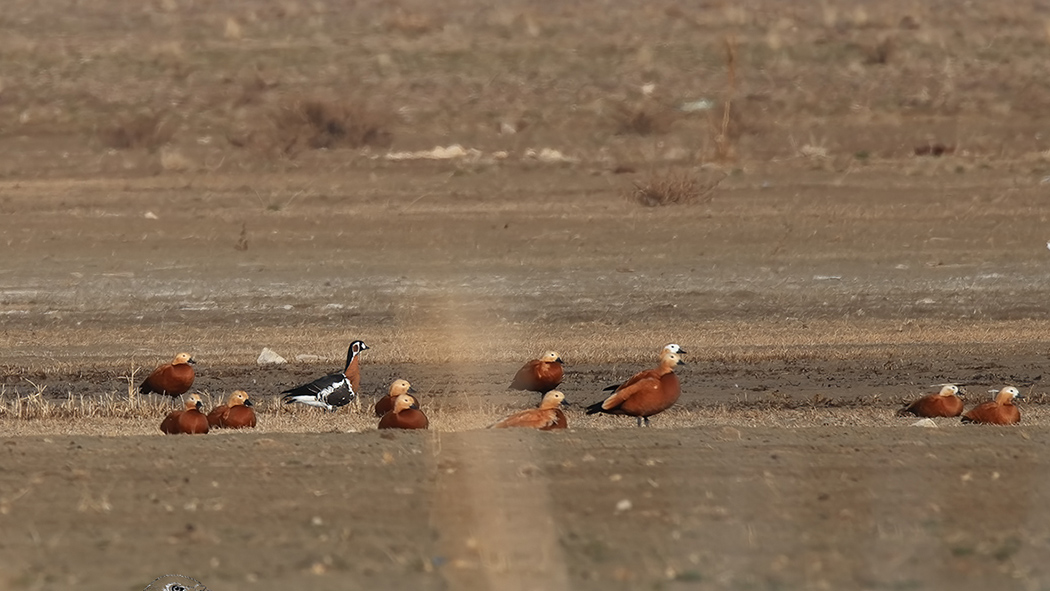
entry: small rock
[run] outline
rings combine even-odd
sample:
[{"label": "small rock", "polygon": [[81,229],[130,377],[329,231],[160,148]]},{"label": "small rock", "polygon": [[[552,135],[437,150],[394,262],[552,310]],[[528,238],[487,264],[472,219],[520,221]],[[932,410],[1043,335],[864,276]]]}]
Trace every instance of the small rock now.
[{"label": "small rock", "polygon": [[264,347],[257,359],[257,365],[276,364],[283,364],[288,362],[285,359],[272,350],[266,347]]},{"label": "small rock", "polygon": [[934,428],[938,427],[936,423],[932,419],[928,418],[923,418],[910,425],[913,427]]},{"label": "small rock", "polygon": [[155,220],[159,219],[157,215],[151,211],[147,211],[144,215],[145,219]]},{"label": "small rock", "polygon": [[628,499],[622,499],[617,503],[616,508],[616,512],[623,512],[631,510],[633,506],[632,502]]},{"label": "small rock", "polygon": [[295,356],[296,362],[316,362],[320,360],[320,356],[316,355],[308,354],[300,354]]}]

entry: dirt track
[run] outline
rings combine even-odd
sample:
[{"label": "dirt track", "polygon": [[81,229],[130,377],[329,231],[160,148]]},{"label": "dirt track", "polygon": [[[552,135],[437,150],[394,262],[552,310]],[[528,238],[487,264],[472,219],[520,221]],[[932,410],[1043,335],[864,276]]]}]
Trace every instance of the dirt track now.
[{"label": "dirt track", "polygon": [[[1049,586],[1045,370],[1050,352],[1048,154],[1042,127],[1049,96],[1043,7],[1021,3],[855,3],[659,6],[648,3],[474,6],[472,2],[333,5],[252,0],[216,9],[181,0],[106,3],[11,2],[0,18],[0,468],[0,589],[139,589],[166,572],[196,577],[213,589],[1042,589]],[[258,432],[164,438],[156,429],[167,402],[129,403],[126,386],[181,349],[200,359],[197,388],[214,399],[242,387],[262,402]],[[365,339],[364,394],[371,398],[397,376],[412,380],[435,427],[428,433],[378,434],[366,414],[279,409],[277,392],[337,368],[351,338]],[[598,400],[601,388],[651,364],[657,348],[674,340],[688,349],[681,403],[641,431],[628,418],[583,416],[579,405]],[[1007,383],[1028,394],[1019,428],[979,428],[940,419],[937,430],[913,428],[893,411],[930,384],[966,382],[971,404]],[[566,358],[571,430],[563,433],[490,432],[482,428],[499,416],[534,403],[536,396],[505,391],[516,366],[550,347]],[[637,186],[685,175],[712,189],[689,205],[645,208],[632,197]],[[463,157],[429,161],[409,152],[462,144]],[[262,369],[253,362],[267,346],[292,362]],[[731,87],[725,43],[737,51]]]}]

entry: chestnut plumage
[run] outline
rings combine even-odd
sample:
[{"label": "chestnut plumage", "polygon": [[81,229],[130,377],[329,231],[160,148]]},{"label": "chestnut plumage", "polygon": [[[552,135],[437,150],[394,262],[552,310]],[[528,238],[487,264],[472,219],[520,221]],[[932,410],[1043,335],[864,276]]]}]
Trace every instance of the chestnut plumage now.
[{"label": "chestnut plumage", "polygon": [[649,417],[659,413],[671,407],[678,399],[681,392],[679,380],[673,371],[675,366],[685,364],[677,354],[665,351],[661,357],[661,363],[657,368],[640,372],[622,384],[610,397],[587,408],[586,414],[602,413],[606,414],[625,415],[637,417],[639,426],[643,425],[649,426]]},{"label": "chestnut plumage", "polygon": [[955,417],[961,415],[965,404],[959,396],[959,388],[953,384],[944,384],[939,392],[925,396],[912,402],[897,412],[898,416],[914,415],[920,417]]},{"label": "chestnut plumage", "polygon": [[190,353],[178,353],[172,362],[157,367],[141,384],[139,388],[140,394],[154,393],[168,395],[174,398],[182,395],[191,388],[195,378],[195,373],[192,365],[195,361]]},{"label": "chestnut plumage", "polygon": [[534,359],[528,362],[517,371],[509,389],[532,391],[544,394],[558,387],[563,378],[562,360],[556,351],[548,351],[538,359]]},{"label": "chestnut plumage", "polygon": [[378,429],[427,429],[429,422],[425,414],[420,410],[416,401],[413,397],[407,394],[402,394],[395,400],[393,409],[382,417],[378,425]]},{"label": "chestnut plumage", "polygon": [[1019,391],[1014,386],[1008,386],[1001,389],[997,394],[994,400],[980,404],[971,409],[963,415],[961,421],[965,423],[977,423],[1003,425],[1012,425],[1020,422],[1020,413],[1014,401],[1019,395]]},{"label": "chestnut plumage", "polygon": [[[684,354],[688,353],[681,346],[675,343],[671,343],[664,346],[660,351],[661,356],[667,353]],[[614,391],[627,383],[615,384],[605,387],[602,391]]]},{"label": "chestnut plumage", "polygon": [[209,431],[208,418],[200,411],[204,404],[199,394],[194,393],[186,398],[184,410],[179,410],[169,413],[162,422],[160,426],[161,431],[167,434],[205,434]]},{"label": "chestnut plumage", "polygon": [[282,392],[285,404],[297,402],[311,406],[316,406],[331,411],[352,401],[357,395],[360,377],[358,358],[360,352],[369,348],[361,340],[356,340],[349,346],[344,372],[326,375],[311,382]]},{"label": "chestnut plumage", "polygon": [[227,404],[217,406],[207,415],[209,426],[215,428],[228,428],[235,429],[255,427],[257,423],[252,401],[246,392],[241,389],[232,393]]},{"label": "chestnut plumage", "polygon": [[509,428],[513,427],[530,428],[542,430],[563,429],[567,427],[567,419],[560,407],[565,398],[563,393],[555,389],[545,394],[538,408],[530,409],[516,413],[491,425],[490,428]]},{"label": "chestnut plumage", "polygon": [[381,398],[377,401],[374,407],[375,416],[381,417],[393,409],[395,400],[402,394],[410,394],[416,392],[409,382],[403,379],[397,379],[390,386],[388,395]]}]

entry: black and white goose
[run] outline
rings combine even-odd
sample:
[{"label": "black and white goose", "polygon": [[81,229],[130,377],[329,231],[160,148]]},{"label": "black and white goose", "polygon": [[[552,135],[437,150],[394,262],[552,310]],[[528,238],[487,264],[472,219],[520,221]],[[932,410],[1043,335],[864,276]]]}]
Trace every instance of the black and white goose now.
[{"label": "black and white goose", "polygon": [[345,368],[343,372],[330,374],[306,384],[284,391],[282,399],[287,404],[296,402],[333,411],[337,408],[345,405],[355,399],[356,395],[353,382],[359,379],[357,357],[360,352],[369,348],[364,342],[357,340],[352,343],[348,349]]}]

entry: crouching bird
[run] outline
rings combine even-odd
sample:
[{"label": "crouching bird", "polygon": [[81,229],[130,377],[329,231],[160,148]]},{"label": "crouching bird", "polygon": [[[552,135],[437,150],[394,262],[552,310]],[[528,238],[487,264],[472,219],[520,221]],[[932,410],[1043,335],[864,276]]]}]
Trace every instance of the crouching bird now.
[{"label": "crouching bird", "polygon": [[547,351],[538,359],[534,359],[529,361],[517,371],[509,387],[510,389],[532,391],[544,394],[558,387],[563,379],[563,362],[558,353],[554,351]]},{"label": "crouching bird", "polygon": [[160,430],[166,434],[206,434],[209,430],[208,418],[200,411],[204,404],[199,394],[194,393],[187,397],[184,410],[179,410],[169,413],[161,423]]},{"label": "crouching bird", "polygon": [[378,425],[378,429],[428,429],[429,422],[425,414],[420,410],[416,401],[413,397],[407,394],[402,394],[395,400],[393,409],[382,417]]},{"label": "crouching bird", "polygon": [[960,390],[955,384],[944,384],[939,392],[925,396],[912,402],[897,412],[897,416],[913,415],[920,417],[955,417],[961,415],[965,404],[959,395]]},{"label": "crouching bird", "polygon": [[1020,422],[1020,413],[1014,401],[1019,395],[1018,389],[1012,386],[1008,386],[1001,389],[997,394],[994,400],[977,405],[963,415],[961,421],[965,423],[978,423],[1002,425],[1012,425]]},{"label": "crouching bird", "polygon": [[182,395],[191,388],[195,378],[195,372],[192,366],[195,362],[191,354],[182,352],[176,355],[172,362],[157,367],[141,384],[139,388],[140,394],[156,393],[170,396],[174,398]]},{"label": "crouching bird", "polygon": [[358,353],[369,348],[362,341],[358,340],[352,343],[348,349],[344,372],[330,374],[308,383],[282,392],[284,403],[299,403],[322,408],[332,411],[351,402],[356,396],[356,391],[359,386]]},{"label": "crouching bird", "polygon": [[416,392],[409,382],[403,379],[397,379],[390,386],[388,395],[381,398],[377,401],[374,407],[375,416],[381,417],[394,408],[394,403],[399,396],[403,394],[411,394]]},{"label": "crouching bird", "polygon": [[514,427],[531,428],[542,430],[564,429],[568,427],[565,415],[560,407],[565,398],[563,393],[557,390],[553,390],[545,394],[538,408],[530,409],[519,412],[503,419],[489,426],[489,428],[510,428]]},{"label": "crouching bird", "polygon": [[662,354],[660,364],[657,368],[640,372],[622,384],[606,399],[588,407],[586,411],[587,415],[599,413],[632,416],[637,417],[638,426],[649,426],[649,418],[671,407],[679,398],[681,391],[679,381],[673,370],[677,365],[685,365],[677,353],[666,351]]},{"label": "crouching bird", "polygon": [[238,390],[231,394],[227,404],[217,405],[207,416],[209,426],[213,428],[226,428],[235,429],[256,427],[257,423],[252,401],[244,390]]}]

